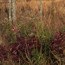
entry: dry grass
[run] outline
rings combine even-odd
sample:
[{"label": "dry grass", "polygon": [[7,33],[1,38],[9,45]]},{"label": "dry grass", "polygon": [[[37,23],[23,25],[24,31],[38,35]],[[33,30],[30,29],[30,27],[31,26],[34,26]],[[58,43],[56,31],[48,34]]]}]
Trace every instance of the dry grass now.
[{"label": "dry grass", "polygon": [[[38,54],[34,56],[35,64],[31,64],[28,65],[33,65],[37,64],[38,65],[44,65],[42,64],[47,65],[43,63],[45,62],[46,63],[47,61],[48,65],[50,65],[48,64],[52,61],[47,60],[46,55],[44,56],[46,57],[43,56],[44,54],[49,54],[49,50],[50,52],[49,47],[50,39],[54,38],[51,36],[54,36],[54,34],[63,28],[64,28],[65,31],[65,17],[64,19],[65,15],[65,1],[61,0],[54,0],[56,1],[48,0],[42,0],[42,15],[40,15],[40,11],[41,7],[40,9],[40,4],[39,0],[32,0],[28,2],[27,2],[23,0],[17,0],[16,3],[16,15],[17,19],[15,25],[16,26],[12,25],[12,28],[15,30],[17,30],[19,29],[20,30],[22,35],[28,35],[32,33],[34,33],[40,40],[40,41],[42,44],[43,45],[45,44],[46,45],[45,50],[45,51],[42,55],[42,53],[40,54],[36,53]],[[11,41],[13,36],[15,38],[17,32],[15,31],[13,32],[15,32],[14,35],[11,31],[11,28],[10,25],[5,23],[6,21],[8,24],[7,12],[5,12],[6,8],[8,7],[7,4],[0,4],[1,5],[3,6],[0,6],[1,11],[0,12],[1,13],[0,18],[0,23],[3,24],[3,27],[1,28],[1,25],[0,28],[1,29],[2,29],[3,30],[4,28],[4,33],[3,35],[2,33],[3,37],[0,37],[0,43],[1,43],[3,42],[1,41],[6,42],[2,40],[1,39],[4,39],[4,34],[5,36],[7,35],[9,40],[10,37]],[[14,65],[17,65],[15,64],[14,63],[12,60],[10,61],[12,64],[12,61]],[[34,25],[34,26],[32,25],[33,23]],[[64,50],[63,54],[65,52]],[[49,56],[48,59],[50,59]],[[12,33],[12,38],[11,36]],[[17,29],[16,28],[17,25]],[[21,27],[21,31],[20,29]],[[36,29],[33,29],[34,28]],[[11,35],[10,33],[11,32]],[[33,59],[32,60],[33,62]]]}]

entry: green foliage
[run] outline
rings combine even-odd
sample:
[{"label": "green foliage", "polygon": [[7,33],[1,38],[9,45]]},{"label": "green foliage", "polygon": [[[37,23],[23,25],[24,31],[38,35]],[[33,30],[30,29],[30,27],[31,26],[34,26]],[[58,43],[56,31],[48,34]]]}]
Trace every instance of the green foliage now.
[{"label": "green foliage", "polygon": [[39,38],[42,42],[43,41],[48,42],[53,36],[53,35],[52,31],[48,29],[48,28],[43,25],[43,23],[39,22],[34,23],[36,24],[36,34]]},{"label": "green foliage", "polygon": [[21,36],[27,36],[33,32],[34,27],[34,23],[32,22],[27,22],[29,23],[24,24],[26,23],[17,24],[18,28],[19,28],[19,32]]},{"label": "green foliage", "polygon": [[60,31],[65,32],[65,26],[63,26]]},{"label": "green foliage", "polygon": [[11,43],[15,42],[16,36],[16,35],[12,30],[12,25],[8,22],[10,21],[8,21],[4,23],[0,23],[0,31],[1,35],[3,35],[6,40],[10,43]]},{"label": "green foliage", "polygon": [[44,62],[44,65],[45,65],[45,59],[44,55],[39,52],[35,51],[32,56],[32,60],[34,65],[42,65]]}]

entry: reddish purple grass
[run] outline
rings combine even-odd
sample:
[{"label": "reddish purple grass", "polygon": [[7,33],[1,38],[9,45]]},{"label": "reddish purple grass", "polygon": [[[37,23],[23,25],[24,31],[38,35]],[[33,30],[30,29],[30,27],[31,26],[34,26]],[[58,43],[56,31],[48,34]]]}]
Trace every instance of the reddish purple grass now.
[{"label": "reddish purple grass", "polygon": [[64,46],[65,40],[65,33],[58,32],[57,34],[56,32],[54,39],[52,41],[52,45],[51,43],[52,49],[53,51],[54,49],[57,53],[62,54],[63,54],[63,48],[65,45]]},{"label": "reddish purple grass", "polygon": [[9,50],[10,48],[10,53],[12,57],[13,61],[18,61],[21,56],[19,55],[23,54],[25,57],[26,53],[29,57],[30,56],[32,55],[32,51],[35,49],[39,49],[40,48],[39,39],[37,37],[33,36],[34,37],[17,37],[17,39],[16,43],[10,45]]},{"label": "reddish purple grass", "polygon": [[7,58],[8,53],[7,55],[8,52],[6,48],[4,47],[6,46],[1,46],[0,44],[0,61],[8,59]]},{"label": "reddish purple grass", "polygon": [[[33,50],[35,49],[36,51],[36,48],[39,52],[40,46],[41,48],[39,40],[36,36],[28,37],[18,37],[17,35],[17,38],[16,43],[13,43],[8,46],[8,48],[5,46],[0,45],[0,61],[4,60],[2,59],[7,60],[8,59],[8,55],[9,53],[13,61],[19,61],[19,59],[22,59],[23,61],[22,54],[25,58],[26,55],[31,57],[32,55]],[[55,51],[60,54],[63,54],[63,48],[65,45],[64,46],[65,38],[65,33],[57,32],[59,33],[56,33],[51,43],[51,49],[49,50]]]}]

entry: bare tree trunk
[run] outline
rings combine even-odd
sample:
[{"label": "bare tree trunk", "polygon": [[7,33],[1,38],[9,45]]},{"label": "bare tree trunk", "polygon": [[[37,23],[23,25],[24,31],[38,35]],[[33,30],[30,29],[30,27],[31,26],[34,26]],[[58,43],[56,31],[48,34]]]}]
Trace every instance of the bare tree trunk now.
[{"label": "bare tree trunk", "polygon": [[16,20],[16,4],[15,6],[16,2],[15,4],[16,0],[12,0],[12,19],[14,23]]},{"label": "bare tree trunk", "polygon": [[9,22],[12,22],[12,0],[9,0]]},{"label": "bare tree trunk", "polygon": [[44,1],[40,0],[40,16],[42,16],[42,2]]},{"label": "bare tree trunk", "polygon": [[40,8],[40,20],[42,23],[42,10],[43,12],[42,7],[42,2],[44,1],[40,0],[39,0],[40,2],[40,6],[39,4]]},{"label": "bare tree trunk", "polygon": [[15,1],[17,0],[9,0],[9,20],[10,22],[14,22],[16,19],[16,12]]}]

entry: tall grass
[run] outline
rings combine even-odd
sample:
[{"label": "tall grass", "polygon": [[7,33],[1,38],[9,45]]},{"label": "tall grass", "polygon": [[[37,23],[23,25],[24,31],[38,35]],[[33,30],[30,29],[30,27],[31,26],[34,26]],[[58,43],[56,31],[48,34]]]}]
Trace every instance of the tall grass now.
[{"label": "tall grass", "polygon": [[[26,7],[25,7],[23,12],[25,12],[21,14],[22,15],[23,14],[23,16],[21,16],[20,20],[17,22],[16,23],[12,24],[11,23],[7,21],[5,23],[2,23],[0,22],[0,35],[1,35],[2,39],[5,39],[5,41],[2,42],[5,44],[5,45],[1,45],[4,46],[4,47],[1,47],[1,49],[0,49],[1,51],[0,52],[3,52],[4,50],[2,50],[2,48],[5,49],[6,48],[6,50],[5,51],[7,51],[7,52],[3,53],[4,54],[0,53],[0,54],[2,54],[2,56],[4,56],[5,53],[7,53],[7,60],[4,59],[4,57],[3,57],[3,59],[1,60],[1,63],[2,65],[59,65],[59,62],[60,62],[61,65],[61,59],[60,59],[60,61],[59,61],[59,58],[62,58],[60,57],[58,58],[59,55],[63,55],[63,51],[64,51],[63,49],[59,49],[59,47],[58,46],[61,46],[61,48],[62,48],[62,45],[61,44],[65,43],[65,39],[64,39],[65,37],[64,37],[65,35],[64,32],[65,32],[65,26],[62,26],[62,28],[60,29],[60,31],[62,31],[62,35],[61,32],[59,32],[59,29],[56,31],[55,29],[57,28],[55,28],[55,25],[54,25],[57,19],[56,18],[55,10],[57,14],[57,10],[53,1],[52,1],[51,5],[52,4],[52,7],[51,7],[48,9],[48,12],[46,13],[46,15],[44,14],[44,15],[42,15],[42,18],[44,17],[45,19],[42,19],[42,21],[40,20],[40,15],[39,15],[39,12],[33,12],[32,9],[30,9],[30,7],[27,8],[27,10],[26,10]],[[50,20],[49,19],[47,20],[48,17],[48,15],[51,20],[50,26],[49,27],[47,22],[50,22]],[[56,54],[58,54],[58,56],[53,53],[55,51]],[[6,46],[5,42],[8,44],[8,46]],[[60,33],[57,33],[57,31]],[[62,40],[63,40],[63,43],[62,43]],[[42,12],[43,14],[44,12]],[[59,26],[56,26],[59,27]],[[58,54],[59,51],[59,54]],[[62,51],[62,54],[61,54]],[[35,13],[33,14],[33,13]],[[25,22],[25,21],[27,21]],[[62,37],[60,38],[60,37]],[[56,45],[54,46],[54,45]],[[6,47],[4,48],[4,47]],[[45,17],[44,16],[45,16]],[[49,20],[49,21],[48,20]],[[60,44],[60,45],[59,44]],[[57,46],[57,47],[56,46]]]}]

